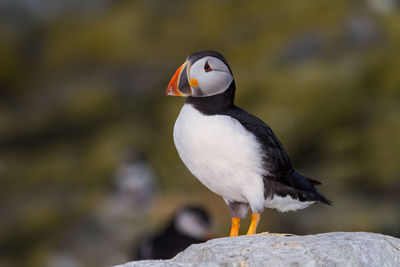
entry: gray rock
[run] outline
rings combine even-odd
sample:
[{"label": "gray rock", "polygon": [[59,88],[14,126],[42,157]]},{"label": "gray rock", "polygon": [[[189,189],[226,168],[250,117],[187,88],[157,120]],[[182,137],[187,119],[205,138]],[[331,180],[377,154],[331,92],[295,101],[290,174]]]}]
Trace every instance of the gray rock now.
[{"label": "gray rock", "polygon": [[400,239],[385,235],[362,232],[332,232],[322,234],[303,236],[288,236],[264,233],[252,236],[244,236],[213,239],[205,243],[193,245],[170,260],[153,260],[130,262],[117,267],[153,266],[161,267],[180,266],[205,266],[209,267],[220,266],[315,266],[377,266],[381,267],[400,266]]}]

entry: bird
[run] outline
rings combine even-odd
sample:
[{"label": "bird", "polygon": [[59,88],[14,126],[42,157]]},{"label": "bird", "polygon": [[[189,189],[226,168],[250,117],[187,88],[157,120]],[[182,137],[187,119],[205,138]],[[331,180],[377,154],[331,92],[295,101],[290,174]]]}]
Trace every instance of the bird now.
[{"label": "bird", "polygon": [[234,104],[236,87],[232,71],[225,58],[217,51],[209,50],[192,53],[177,70],[171,79],[166,90],[166,95],[187,97],[174,125],[173,138],[179,156],[184,164],[195,177],[210,190],[223,197],[231,216],[231,228],[229,236],[238,236],[241,219],[246,217],[247,211],[251,209],[251,221],[246,235],[252,235],[256,233],[261,214],[265,207],[275,209],[281,212],[292,211],[305,208],[316,202],[330,204],[332,203],[316,190],[315,186],[321,183],[304,175],[295,169],[283,146],[269,126],[260,119],[242,109]]},{"label": "bird", "polygon": [[181,208],[175,212],[171,221],[164,230],[152,237],[146,239],[141,242],[139,247],[136,251],[136,259],[142,260],[149,259],[169,259],[173,257],[178,253],[182,251],[192,244],[202,243],[208,240],[211,236],[211,230],[213,225],[210,217],[206,211],[201,206],[195,205],[189,205]]}]

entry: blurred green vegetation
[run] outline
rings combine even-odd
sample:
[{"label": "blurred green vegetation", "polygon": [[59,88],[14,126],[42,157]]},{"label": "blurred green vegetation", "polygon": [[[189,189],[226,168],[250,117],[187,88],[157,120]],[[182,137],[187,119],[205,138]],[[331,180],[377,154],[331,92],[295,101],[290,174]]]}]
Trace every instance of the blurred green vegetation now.
[{"label": "blurred green vegetation", "polygon": [[160,191],[151,216],[142,219],[156,229],[176,206],[192,202],[203,203],[216,218],[218,236],[228,234],[229,216],[223,201],[202,186],[185,168],[179,159],[172,141],[173,124],[185,99],[164,97],[165,88],[172,74],[191,52],[209,49],[220,51],[227,59],[234,73],[237,87],[237,104],[267,122],[280,138],[296,167],[303,172],[323,182],[320,191],[335,202],[333,207],[315,205],[307,210],[284,214],[269,210],[264,213],[260,230],[302,234],[326,231],[370,231],[400,236],[400,49],[400,13],[396,5],[386,12],[371,5],[372,1],[244,1],[109,1],[95,11],[81,10],[79,0],[69,8],[43,18],[0,6],[9,15],[0,17],[0,198],[1,212],[0,229],[1,265],[42,266],[49,255],[73,225],[79,224],[110,191],[114,172],[121,154],[128,148],[143,152],[158,175]]}]

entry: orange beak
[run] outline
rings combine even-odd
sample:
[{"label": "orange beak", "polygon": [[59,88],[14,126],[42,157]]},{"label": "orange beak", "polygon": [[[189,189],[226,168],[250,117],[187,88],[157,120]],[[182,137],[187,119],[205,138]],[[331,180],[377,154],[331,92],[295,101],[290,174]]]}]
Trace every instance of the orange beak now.
[{"label": "orange beak", "polygon": [[190,66],[189,62],[185,62],[182,66],[179,67],[171,79],[166,90],[166,95],[173,96],[189,96],[192,94],[188,79],[189,68]]}]

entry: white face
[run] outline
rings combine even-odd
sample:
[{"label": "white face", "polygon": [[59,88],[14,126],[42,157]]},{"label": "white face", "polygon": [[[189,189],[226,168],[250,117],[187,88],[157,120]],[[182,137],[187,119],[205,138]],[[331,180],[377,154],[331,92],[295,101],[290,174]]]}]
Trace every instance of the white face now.
[{"label": "white face", "polygon": [[176,219],[176,228],[180,233],[185,234],[191,237],[199,239],[205,239],[211,226],[205,223],[203,219],[199,217],[196,213],[190,211],[184,210],[179,212]]},{"label": "white face", "polygon": [[224,92],[229,86],[233,80],[233,77],[228,68],[224,62],[214,57],[208,56],[198,60],[190,67],[189,80],[193,78],[198,81],[198,86],[191,86],[192,96],[199,97],[209,96],[218,94]]}]

